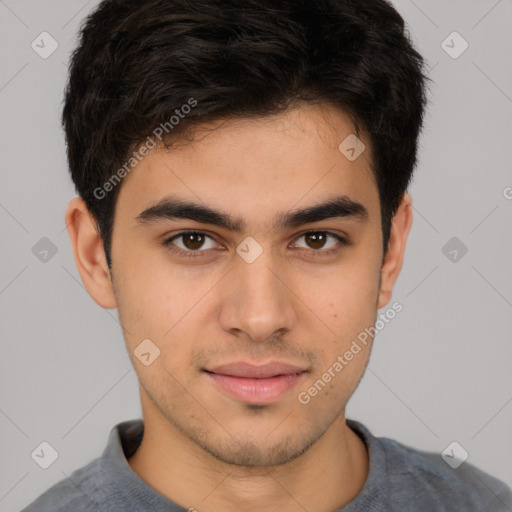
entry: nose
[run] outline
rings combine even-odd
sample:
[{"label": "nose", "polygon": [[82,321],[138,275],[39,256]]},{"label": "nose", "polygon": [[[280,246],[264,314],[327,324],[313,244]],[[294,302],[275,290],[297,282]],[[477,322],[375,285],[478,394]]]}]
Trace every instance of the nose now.
[{"label": "nose", "polygon": [[297,295],[286,281],[286,274],[283,270],[284,262],[280,265],[278,259],[269,250],[263,252],[255,261],[249,263],[240,258],[234,263],[235,267],[223,281],[221,294],[222,300],[220,308],[219,321],[223,329],[240,337],[244,336],[255,342],[263,342],[267,341],[292,330],[298,322],[297,309],[299,301]]}]

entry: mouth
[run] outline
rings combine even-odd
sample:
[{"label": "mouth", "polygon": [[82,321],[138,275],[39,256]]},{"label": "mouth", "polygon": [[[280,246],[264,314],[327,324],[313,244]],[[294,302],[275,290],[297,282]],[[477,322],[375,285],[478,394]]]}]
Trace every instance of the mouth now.
[{"label": "mouth", "polygon": [[298,384],[308,372],[306,368],[286,363],[274,362],[259,366],[246,362],[237,362],[208,369],[204,369],[205,374],[221,392],[240,402],[261,405],[268,404],[276,401]]}]

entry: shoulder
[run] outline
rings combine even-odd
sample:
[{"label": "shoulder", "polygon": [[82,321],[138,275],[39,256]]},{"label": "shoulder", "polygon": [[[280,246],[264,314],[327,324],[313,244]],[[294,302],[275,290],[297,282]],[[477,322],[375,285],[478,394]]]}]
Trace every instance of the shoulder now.
[{"label": "shoulder", "polygon": [[465,461],[456,468],[452,468],[442,457],[440,453],[419,450],[389,438],[383,437],[374,437],[361,423],[353,422],[359,434],[363,436],[370,451],[370,472],[372,462],[380,458],[378,465],[374,464],[381,474],[373,477],[381,483],[377,486],[389,497],[390,509],[408,510],[414,502],[416,511],[433,510],[440,512],[479,512],[483,511],[504,512],[512,512],[512,492],[505,483]]},{"label": "shoulder", "polygon": [[20,512],[98,512],[100,508],[99,504],[94,500],[95,490],[97,486],[97,477],[99,470],[99,459],[96,459],[85,466],[74,471],[70,476],[63,479],[51,487]]},{"label": "shoulder", "polygon": [[[133,510],[138,510],[132,501],[134,497],[140,500],[144,500],[146,495],[151,494],[151,489],[133,472],[126,461],[136,450],[142,438],[144,426],[141,419],[125,421],[116,425],[111,429],[106,446],[101,456],[88,463],[54,485],[40,496],[21,512],[90,512],[127,510],[131,506]],[[154,502],[158,500],[153,496]]]},{"label": "shoulder", "polygon": [[399,488],[406,482],[410,490],[409,496],[404,492],[406,499],[414,498],[431,504],[439,511],[454,511],[463,510],[468,512],[485,510],[500,511],[512,511],[512,493],[506,484],[468,462],[464,462],[454,470],[442,457],[440,453],[418,450],[388,438],[381,438],[380,441],[386,453],[389,475],[393,483]]}]

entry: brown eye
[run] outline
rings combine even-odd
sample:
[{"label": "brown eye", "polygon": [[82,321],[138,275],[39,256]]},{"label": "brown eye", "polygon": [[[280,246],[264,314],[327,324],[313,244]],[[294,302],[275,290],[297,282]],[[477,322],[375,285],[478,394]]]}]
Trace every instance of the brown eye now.
[{"label": "brown eye", "polygon": [[[301,247],[299,248],[312,249],[316,252],[319,252],[329,254],[338,250],[340,245],[347,245],[346,241],[340,236],[334,233],[321,231],[310,231],[300,236],[297,240],[304,239],[305,241],[306,247]],[[329,240],[333,240],[330,244]]]},{"label": "brown eye", "polygon": [[[179,233],[164,241],[163,244],[169,251],[179,255],[188,256],[201,256],[208,249],[215,248],[215,242],[213,238],[205,233],[193,231]],[[211,246],[205,248],[205,244],[209,239]],[[181,238],[181,242],[177,243]]]},{"label": "brown eye", "polygon": [[205,241],[205,237],[202,233],[188,233],[182,236],[183,244],[187,249],[192,250],[197,250],[201,248]]},{"label": "brown eye", "polygon": [[[208,249],[214,249],[217,243],[213,237],[203,232],[197,231],[184,231],[173,236],[165,240],[162,244],[168,251],[181,257],[194,257],[207,256],[209,253]],[[312,257],[321,256],[328,256],[339,252],[342,246],[346,246],[350,243],[337,234],[325,231],[310,231],[300,235],[296,240],[304,239],[306,246],[294,245],[300,249],[305,249]]]},{"label": "brown eye", "polygon": [[305,235],[305,239],[308,245],[314,249],[322,249],[326,242],[328,238],[325,233],[320,232],[318,233],[308,233]]}]

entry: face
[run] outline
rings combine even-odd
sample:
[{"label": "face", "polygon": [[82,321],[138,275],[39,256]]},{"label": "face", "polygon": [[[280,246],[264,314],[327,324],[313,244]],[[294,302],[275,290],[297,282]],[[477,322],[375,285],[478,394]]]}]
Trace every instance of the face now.
[{"label": "face", "polygon": [[[157,414],[166,419],[169,427],[218,459],[232,464],[268,466],[293,460],[319,439],[344,413],[346,405],[361,378],[370,355],[371,339],[349,358],[345,357],[360,333],[375,323],[377,310],[387,301],[379,291],[383,253],[378,189],[370,168],[370,143],[361,135],[367,149],[352,162],[337,148],[354,130],[346,115],[326,106],[301,106],[282,115],[255,120],[241,120],[203,125],[217,130],[196,132],[194,141],[169,151],[153,150],[124,179],[116,205],[112,245],[112,278],[116,303],[128,350],[140,382],[144,414]],[[146,339],[144,358],[154,360],[146,366],[136,356],[139,344]]]}]

